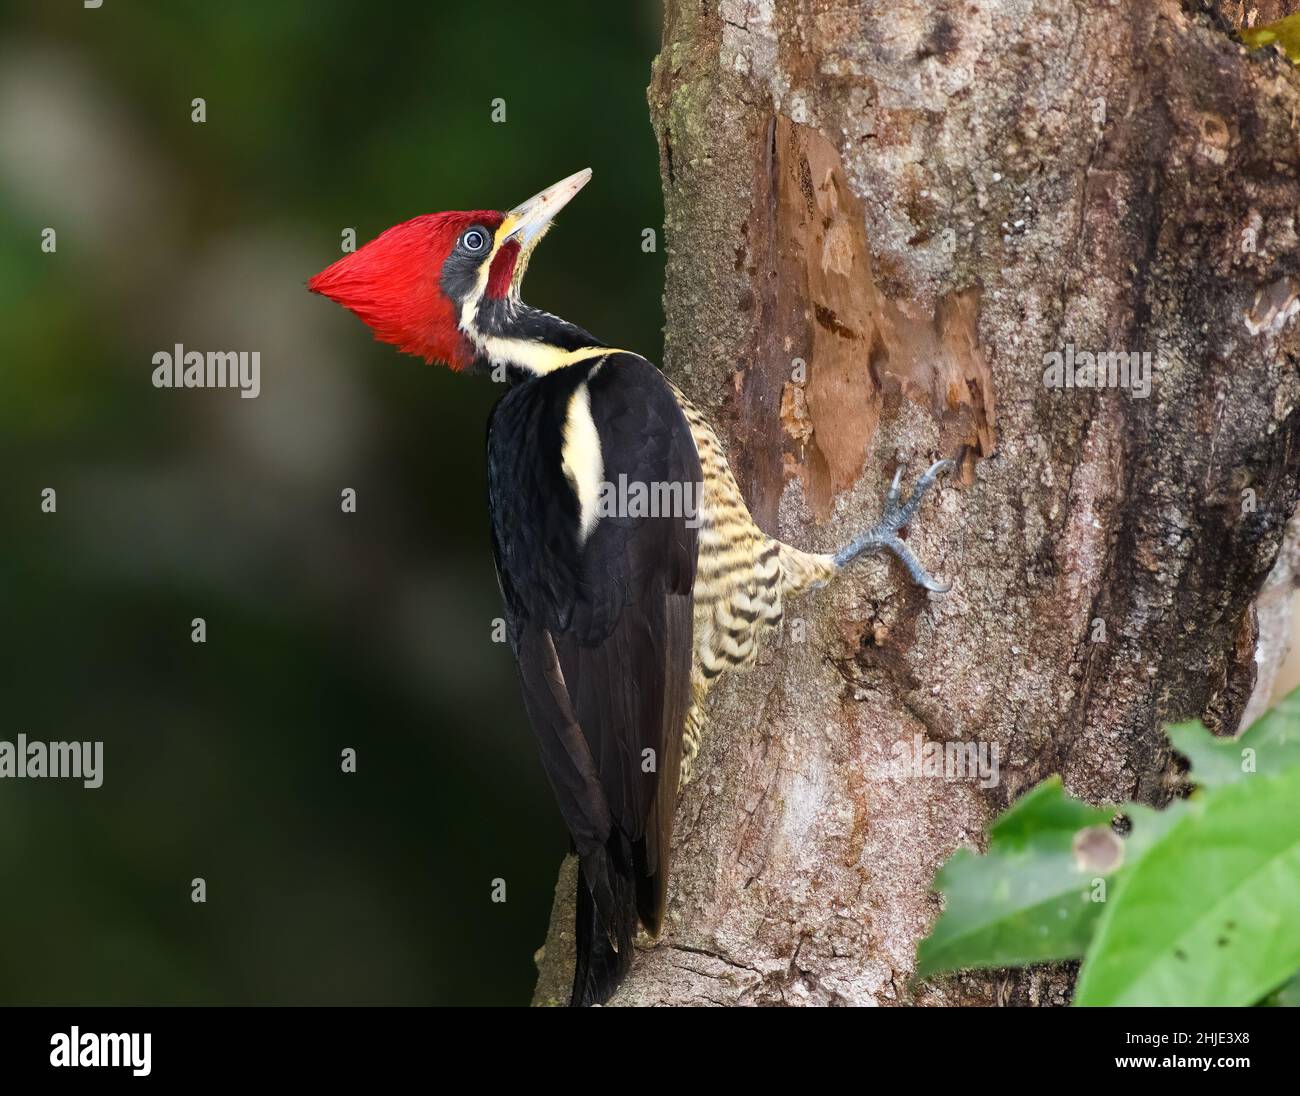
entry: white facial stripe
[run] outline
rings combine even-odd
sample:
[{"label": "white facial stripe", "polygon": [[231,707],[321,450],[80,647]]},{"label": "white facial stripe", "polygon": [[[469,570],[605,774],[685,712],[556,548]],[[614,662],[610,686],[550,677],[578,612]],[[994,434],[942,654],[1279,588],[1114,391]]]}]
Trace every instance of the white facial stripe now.
[{"label": "white facial stripe", "polygon": [[563,469],[579,500],[580,512],[579,544],[584,544],[597,524],[600,487],[604,474],[602,453],[598,433],[591,413],[589,388],[585,382],[578,387],[569,401],[563,433],[562,458]]},{"label": "white facial stripe", "polygon": [[[461,308],[459,322],[460,329],[473,340],[477,337],[473,322],[478,307],[486,290],[492,265],[501,247],[517,222],[515,218],[507,216],[498,227],[494,236],[493,246],[490,254],[479,266],[475,287],[464,299]],[[512,296],[515,287],[512,283]]]},{"label": "white facial stripe", "polygon": [[478,271],[478,275],[475,287],[465,298],[462,304],[459,323],[460,329],[472,339],[476,336],[473,320],[480,301],[486,289],[492,261],[495,257],[496,249],[494,248],[491,258],[481,264]]},{"label": "white facial stripe", "polygon": [[[490,255],[480,266],[475,286],[462,302],[459,320],[459,328],[482,348],[484,343],[474,324],[477,310],[485,294],[491,270],[504,239],[502,234],[508,225],[504,223],[497,235],[496,242]],[[516,259],[507,296],[508,304],[517,305],[519,285],[526,268],[531,251],[521,251]]]}]

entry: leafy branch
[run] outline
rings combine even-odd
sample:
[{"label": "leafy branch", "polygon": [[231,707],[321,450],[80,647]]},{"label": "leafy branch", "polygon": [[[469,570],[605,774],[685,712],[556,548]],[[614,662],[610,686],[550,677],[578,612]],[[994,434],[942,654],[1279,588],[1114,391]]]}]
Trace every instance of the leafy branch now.
[{"label": "leafy branch", "polygon": [[1074,1000],[1075,1005],[1250,1005],[1275,993],[1269,1003],[1292,1003],[1300,992],[1300,692],[1296,691],[1236,739],[1218,739],[1197,722],[1167,727],[1173,747],[1190,760],[1195,792],[1159,811],[1137,804],[1097,808],[1067,796],[1058,777],[1043,782],[1013,805],[992,827],[985,855],[959,849],[938,872],[934,887],[944,895],[945,910],[918,950],[918,977],[960,969],[998,967],[1083,958]]}]

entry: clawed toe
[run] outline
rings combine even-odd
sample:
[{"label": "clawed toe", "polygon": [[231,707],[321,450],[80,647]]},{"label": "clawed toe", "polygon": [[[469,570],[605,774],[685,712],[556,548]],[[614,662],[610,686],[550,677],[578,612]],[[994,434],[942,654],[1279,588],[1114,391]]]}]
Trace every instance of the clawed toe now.
[{"label": "clawed toe", "polygon": [[952,584],[940,582],[931,576],[902,541],[891,537],[883,546],[901,562],[915,583],[931,592],[942,593],[950,591]]},{"label": "clawed toe", "polygon": [[[949,458],[934,463],[918,480],[910,497],[905,505],[899,509],[889,504],[897,502],[897,496],[891,491],[891,497],[887,497],[885,520],[895,517],[896,522],[895,529],[904,529],[915,515],[925,496],[938,480],[939,475],[955,467],[955,462]],[[890,510],[896,510],[896,514],[891,514]]]},{"label": "clawed toe", "polygon": [[934,463],[918,480],[907,502],[900,506],[903,467],[898,467],[886,497],[883,515],[876,526],[834,556],[836,564],[842,567],[862,554],[886,551],[895,556],[905,568],[914,582],[931,592],[942,593],[951,589],[951,583],[941,583],[930,575],[896,534],[907,527],[915,516],[925,496],[937,481],[939,476],[955,467],[953,459],[943,459]]}]

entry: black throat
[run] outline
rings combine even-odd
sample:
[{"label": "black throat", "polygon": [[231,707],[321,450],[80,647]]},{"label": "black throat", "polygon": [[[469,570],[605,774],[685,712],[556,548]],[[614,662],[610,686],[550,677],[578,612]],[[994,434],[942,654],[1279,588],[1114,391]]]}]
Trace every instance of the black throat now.
[{"label": "black throat", "polygon": [[478,305],[475,315],[475,327],[483,335],[495,338],[512,339],[543,343],[561,350],[568,351],[605,345],[586,330],[561,318],[531,306],[517,299],[508,296],[500,298],[484,298]]}]

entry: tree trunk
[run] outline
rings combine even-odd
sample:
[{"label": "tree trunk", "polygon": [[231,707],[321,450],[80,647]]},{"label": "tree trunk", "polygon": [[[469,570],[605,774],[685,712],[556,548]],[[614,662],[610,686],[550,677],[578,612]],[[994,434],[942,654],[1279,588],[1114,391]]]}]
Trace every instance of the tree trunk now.
[{"label": "tree trunk", "polygon": [[[981,845],[988,821],[1026,788],[1059,771],[1071,792],[1094,801],[1166,799],[1180,779],[1160,725],[1194,716],[1229,734],[1284,652],[1278,607],[1295,584],[1298,402],[1296,292],[1300,282],[1300,78],[1274,53],[1249,54],[1229,36],[1225,15],[1174,2],[851,0],[671,0],[650,93],[667,206],[667,371],[717,426],[758,524],[804,549],[833,550],[871,523],[900,462],[912,478],[940,455],[959,458],[958,476],[927,502],[909,544],[952,592],[928,597],[885,560],[874,560],[787,610],[786,633],[752,674],[724,679],[711,700],[711,730],[679,807],[669,921],[659,941],[647,941],[614,1004],[1065,1003],[1072,979],[1066,966],[910,984],[916,946],[940,908],[929,886],[936,868],[961,844]],[[1150,353],[1150,396],[1125,388],[1049,387],[1048,354]],[[889,763],[919,743],[980,743],[997,750],[999,781],[896,778]],[[571,931],[571,877],[560,888],[538,1001],[566,997],[562,930]]]}]

